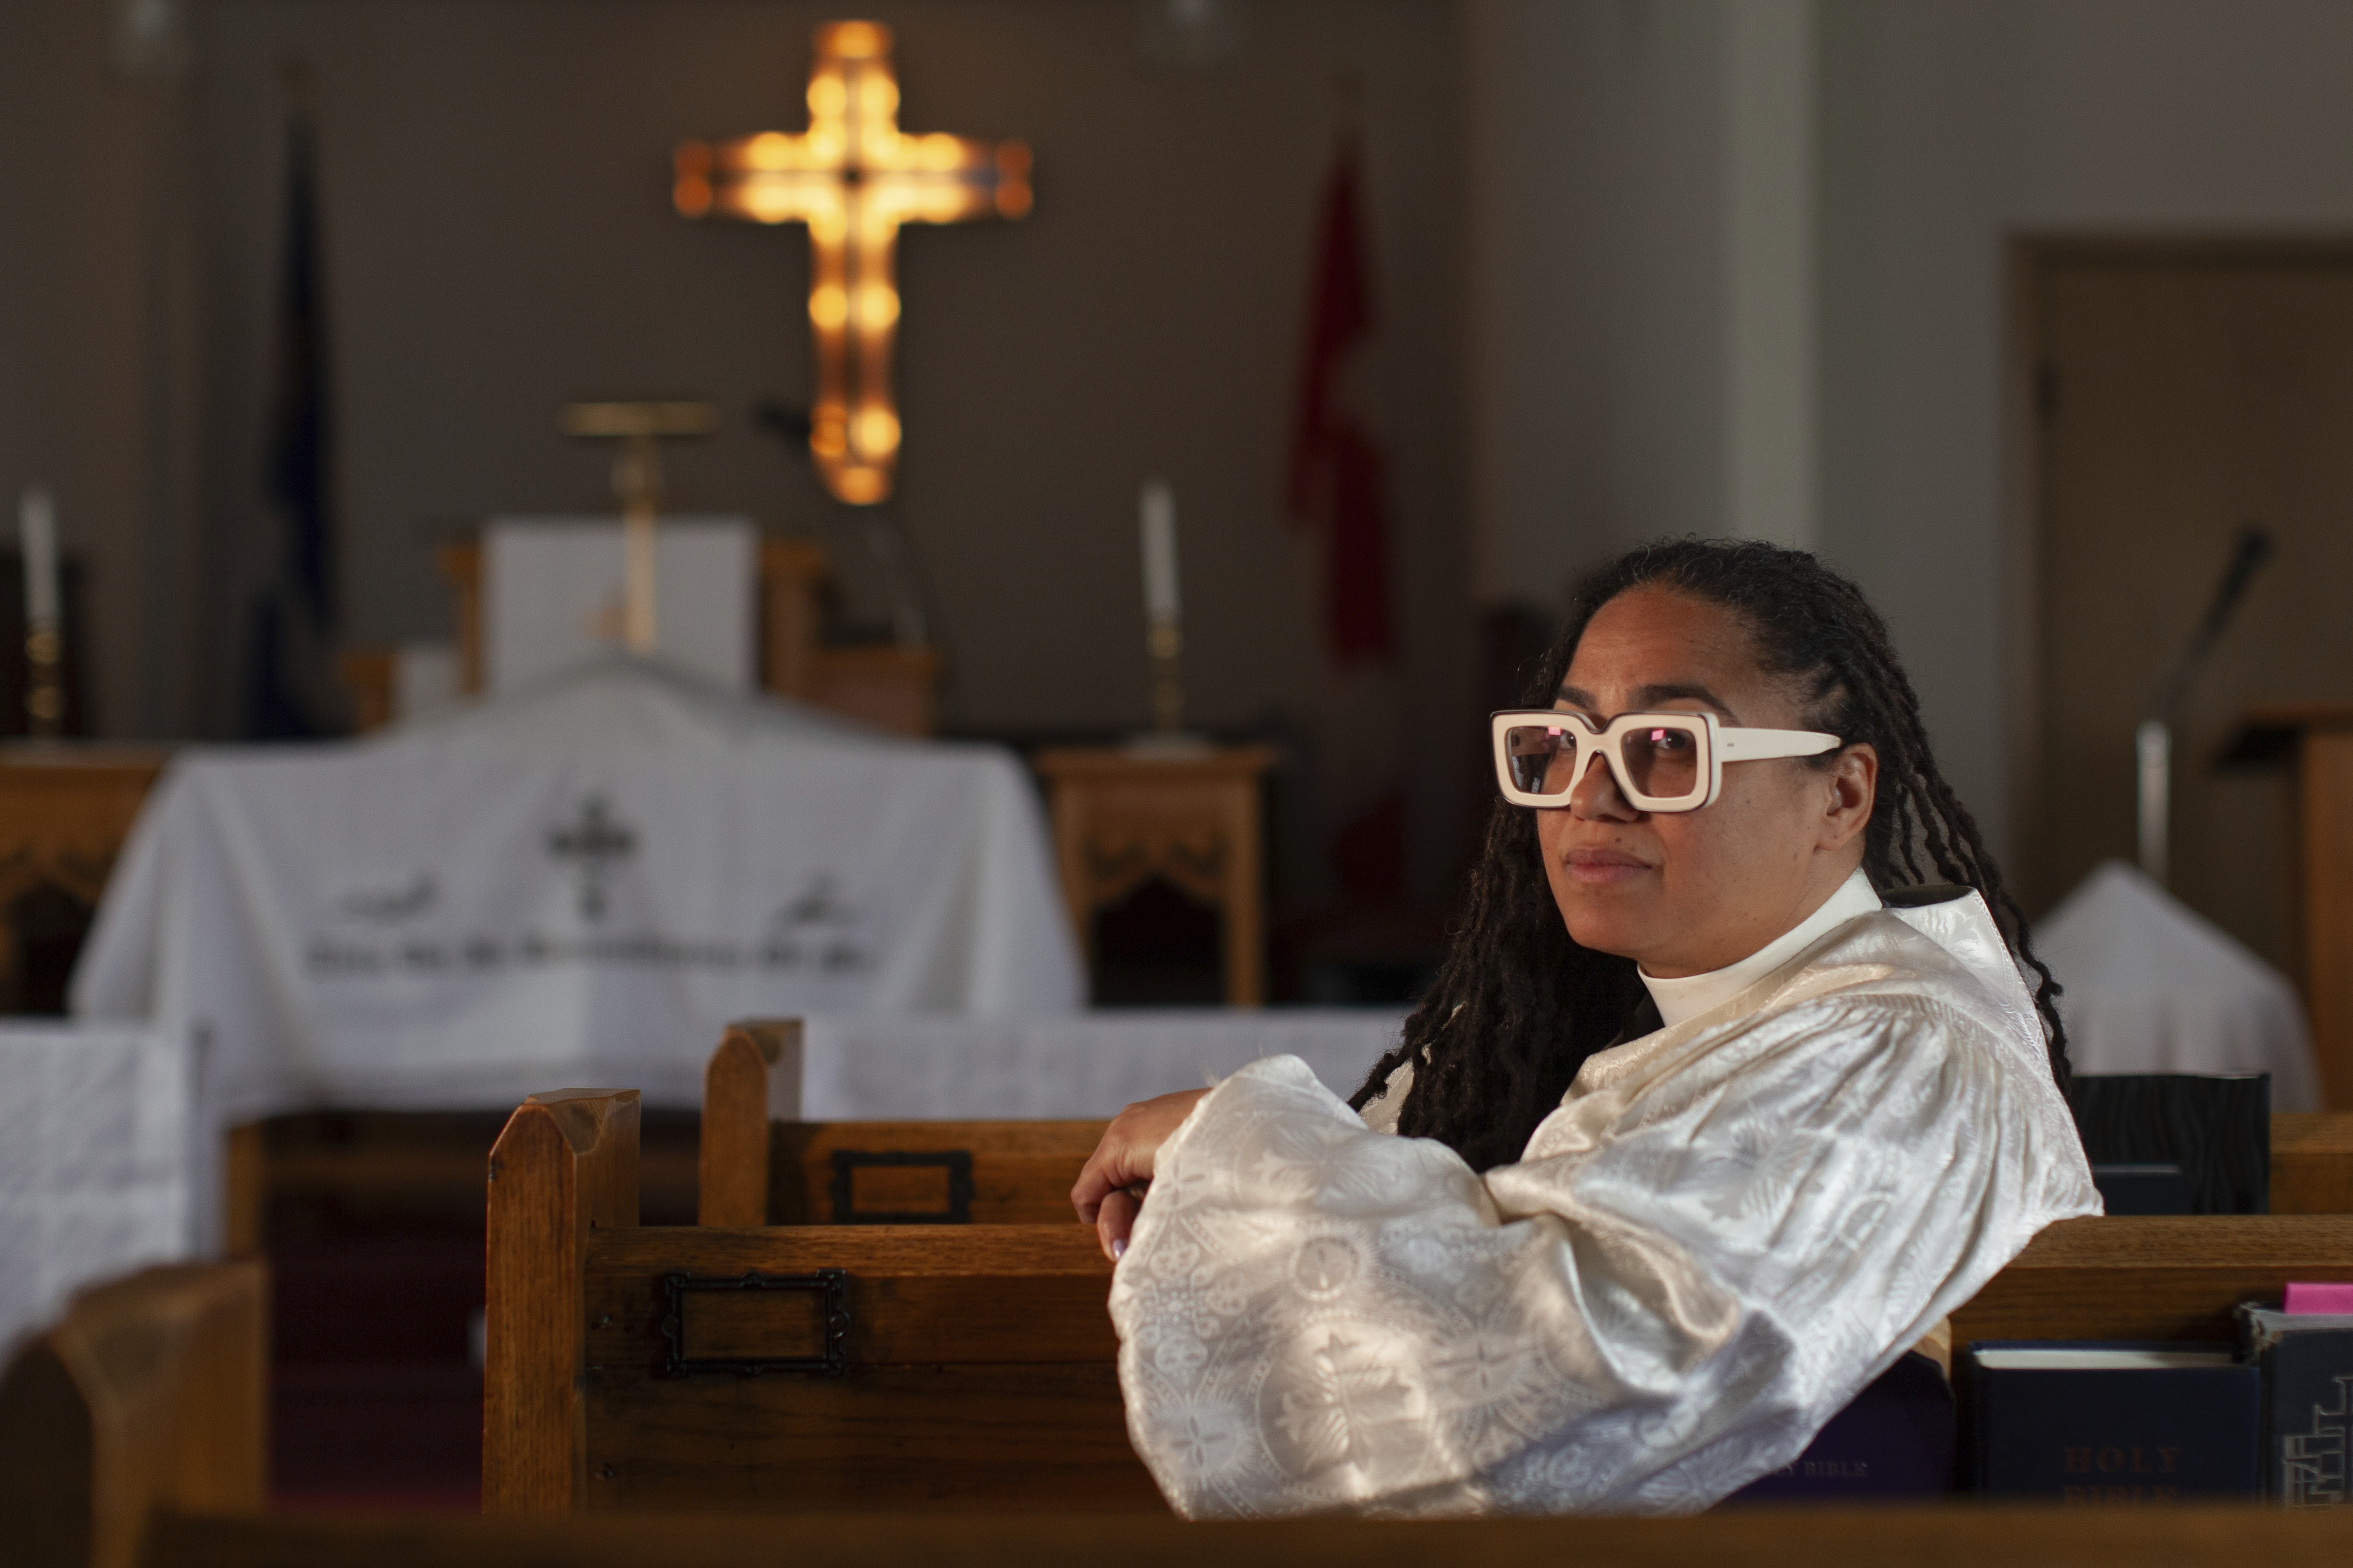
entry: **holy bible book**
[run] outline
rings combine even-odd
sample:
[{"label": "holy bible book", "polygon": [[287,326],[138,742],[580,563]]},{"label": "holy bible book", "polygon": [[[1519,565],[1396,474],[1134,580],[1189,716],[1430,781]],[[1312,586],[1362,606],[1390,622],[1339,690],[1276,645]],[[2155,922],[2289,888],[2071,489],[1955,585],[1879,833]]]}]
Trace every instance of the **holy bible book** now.
[{"label": "holy bible book", "polygon": [[1989,1496],[2082,1506],[2144,1505],[2260,1495],[2260,1373],[2237,1360],[2229,1344],[2164,1342],[1978,1342],[1971,1346],[1976,1489]]},{"label": "holy bible book", "polygon": [[2348,1501],[2348,1432],[2353,1430],[2353,1315],[2293,1313],[2248,1305],[2239,1308],[2242,1357],[2258,1367],[2263,1381],[2262,1458],[2264,1494],[2289,1507],[2345,1506]]},{"label": "holy bible book", "polygon": [[1727,1500],[1736,1503],[1799,1503],[1932,1498],[1951,1490],[1956,1442],[1955,1406],[1952,1388],[1940,1365],[1916,1352],[1906,1354],[1827,1424],[1796,1461],[1749,1484]]}]

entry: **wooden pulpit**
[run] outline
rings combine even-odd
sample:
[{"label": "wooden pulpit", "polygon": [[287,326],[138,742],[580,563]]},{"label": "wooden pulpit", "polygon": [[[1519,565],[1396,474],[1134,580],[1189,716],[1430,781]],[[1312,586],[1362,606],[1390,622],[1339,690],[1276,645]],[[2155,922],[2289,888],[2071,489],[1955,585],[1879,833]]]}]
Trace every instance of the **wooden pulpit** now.
[{"label": "wooden pulpit", "polygon": [[2228,766],[2285,764],[2295,771],[2296,866],[2293,868],[2304,954],[2302,985],[2327,1105],[2332,1110],[2353,1110],[2353,703],[2260,705],[2248,710],[2219,761]]}]

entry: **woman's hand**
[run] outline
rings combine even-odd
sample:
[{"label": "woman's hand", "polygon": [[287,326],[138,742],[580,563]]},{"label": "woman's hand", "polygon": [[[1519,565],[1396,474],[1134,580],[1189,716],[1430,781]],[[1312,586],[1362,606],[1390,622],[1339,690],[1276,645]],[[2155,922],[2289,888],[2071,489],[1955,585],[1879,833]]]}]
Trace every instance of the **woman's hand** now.
[{"label": "woman's hand", "polygon": [[1156,1151],[1209,1091],[1205,1089],[1174,1093],[1130,1105],[1111,1121],[1100,1144],[1082,1170],[1071,1195],[1081,1223],[1094,1225],[1106,1254],[1115,1260],[1124,1254],[1146,1187],[1152,1179]]}]

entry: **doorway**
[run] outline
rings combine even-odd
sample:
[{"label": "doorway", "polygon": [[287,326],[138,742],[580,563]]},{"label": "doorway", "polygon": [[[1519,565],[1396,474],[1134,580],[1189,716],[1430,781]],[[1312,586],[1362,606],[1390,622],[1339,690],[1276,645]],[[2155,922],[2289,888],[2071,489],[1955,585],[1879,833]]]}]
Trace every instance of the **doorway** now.
[{"label": "doorway", "polygon": [[2042,241],[2022,247],[2019,301],[2031,421],[2036,655],[2021,883],[2032,912],[2045,910],[2104,858],[2135,856],[2135,728],[2158,683],[2199,622],[2242,528],[2261,527],[2275,550],[2175,715],[2170,883],[2176,895],[2292,978],[2303,978],[2295,902],[2291,783],[2284,771],[2216,773],[2212,759],[2250,704],[2353,699],[2353,241],[2199,242]]}]

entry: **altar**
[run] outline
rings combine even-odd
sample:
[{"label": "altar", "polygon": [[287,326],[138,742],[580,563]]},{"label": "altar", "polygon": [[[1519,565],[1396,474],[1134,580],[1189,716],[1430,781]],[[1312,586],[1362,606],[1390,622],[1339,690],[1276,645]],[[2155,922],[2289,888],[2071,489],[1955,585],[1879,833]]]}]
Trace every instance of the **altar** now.
[{"label": "altar", "polygon": [[309,748],[192,748],[174,760],[125,847],[75,978],[75,1011],[84,1018],[147,1020],[206,1040],[206,1111],[223,1123],[320,1105],[428,1110],[494,1107],[563,1083],[616,1083],[690,1093],[723,1025],[745,1015],[1055,1016],[1077,1008],[1083,984],[1034,791],[1013,756],[991,746],[913,742],[876,734],[797,705],[721,693],[653,663],[617,656],[440,719],[359,742]]}]

